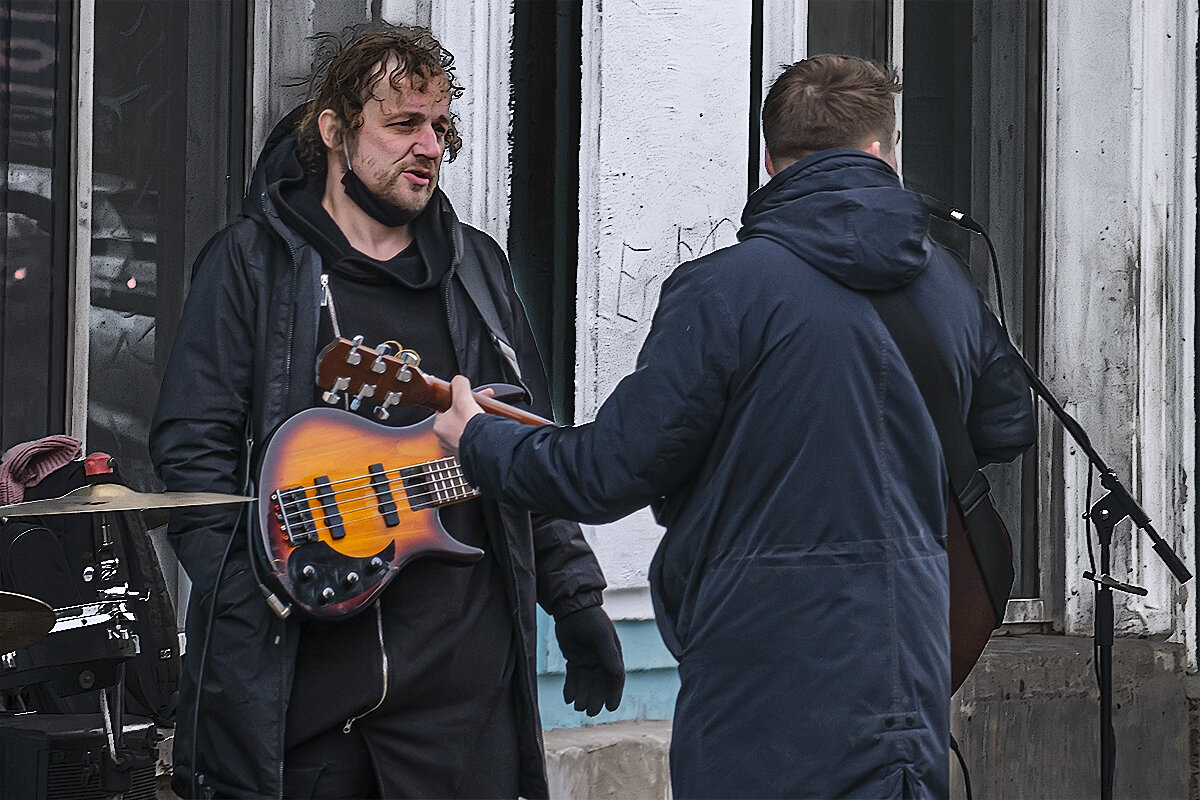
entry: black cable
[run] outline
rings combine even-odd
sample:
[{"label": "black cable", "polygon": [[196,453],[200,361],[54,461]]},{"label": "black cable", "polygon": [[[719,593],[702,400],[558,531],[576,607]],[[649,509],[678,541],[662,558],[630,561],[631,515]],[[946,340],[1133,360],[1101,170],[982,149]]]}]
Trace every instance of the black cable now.
[{"label": "black cable", "polygon": [[995,286],[998,316],[1001,326],[1011,341],[1011,334],[1008,329],[1004,310],[1003,295],[1000,272],[998,264],[998,258],[993,243],[985,230],[981,230],[980,232],[988,247],[992,266]]},{"label": "black cable", "polygon": [[969,774],[965,761],[957,741],[952,734],[950,737],[950,748],[957,758],[963,776],[965,796],[966,800],[971,800],[973,798]]},{"label": "black cable", "polygon": [[[239,510],[221,558],[214,585],[208,594],[209,598],[204,638],[201,648],[196,689],[196,699],[192,711],[192,738],[190,751],[191,771],[191,795],[201,797],[201,786],[197,783],[198,774],[197,765],[197,748],[200,705],[202,701],[208,653],[212,629],[215,621],[215,607],[218,591],[236,533],[245,509],[244,503]],[[210,791],[205,787],[204,792]]]}]

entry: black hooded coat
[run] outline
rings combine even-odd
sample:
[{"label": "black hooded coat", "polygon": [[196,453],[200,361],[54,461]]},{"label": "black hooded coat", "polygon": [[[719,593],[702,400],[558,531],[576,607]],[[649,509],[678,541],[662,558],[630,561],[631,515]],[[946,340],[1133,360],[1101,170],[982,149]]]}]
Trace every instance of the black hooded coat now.
[{"label": "black hooded coat", "polygon": [[[277,126],[260,157],[243,209],[243,218],[213,237],[198,258],[149,437],[153,462],[168,490],[254,494],[252,464],[268,436],[286,418],[313,405],[322,261],[316,249],[279,218],[280,184],[304,179],[295,151],[294,114]],[[248,543],[257,541],[256,524],[245,506],[206,506],[172,510],[168,539],[192,582],[186,627],[187,641],[173,753],[176,791],[185,796],[207,788],[222,796],[282,797],[284,726],[296,655],[298,624],[294,618],[280,619],[265,603]],[[541,728],[536,701],[536,602],[557,618],[601,602],[604,577],[577,525],[489,501],[482,507],[491,546],[507,579],[504,598],[517,635],[516,691],[520,732],[520,784],[523,797],[547,796]],[[482,270],[507,340],[514,350],[536,414],[549,415],[543,371],[501,248],[487,235],[460,222],[440,189],[431,201],[433,208],[414,222],[423,257],[450,260],[440,287],[459,369],[477,383],[520,382],[493,342],[457,273],[469,261]]]},{"label": "black hooded coat", "polygon": [[591,423],[571,429],[530,429],[483,414],[470,419],[460,443],[465,475],[487,496],[587,523],[609,521],[660,499],[667,530],[650,567],[650,581],[662,637],[679,661],[681,684],[674,720],[670,773],[675,797],[945,797],[948,793],[949,686],[948,569],[945,547],[947,477],[934,426],[906,364],[866,293],[903,290],[929,326],[952,375],[964,419],[981,463],[1013,459],[1035,440],[1031,396],[1009,341],[958,258],[927,238],[928,211],[884,162],[857,150],[827,150],[791,165],[750,198],[737,244],[680,266],[663,284],[660,302],[635,370],[619,383]]}]

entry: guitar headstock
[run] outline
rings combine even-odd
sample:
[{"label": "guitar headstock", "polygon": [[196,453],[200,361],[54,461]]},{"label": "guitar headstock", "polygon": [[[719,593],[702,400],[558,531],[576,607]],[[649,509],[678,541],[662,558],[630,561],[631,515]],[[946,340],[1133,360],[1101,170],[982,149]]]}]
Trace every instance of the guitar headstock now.
[{"label": "guitar headstock", "polygon": [[445,382],[422,373],[418,368],[420,357],[414,350],[402,349],[397,352],[388,344],[373,348],[362,345],[361,335],[350,340],[340,337],[320,352],[316,368],[316,383],[325,391],[323,397],[330,405],[340,403],[344,396],[349,396],[351,409],[356,410],[365,399],[376,404],[374,414],[381,422],[389,417],[389,407],[399,405],[421,405],[443,411],[448,405],[448,393],[444,387]]},{"label": "guitar headstock", "polygon": [[[324,399],[331,404],[340,403],[344,396],[350,396],[350,408],[355,411],[365,399],[377,404],[373,414],[381,421],[387,420],[390,406],[402,405],[406,406],[419,405],[438,411],[446,411],[451,405],[450,383],[418,369],[420,358],[412,349],[395,352],[363,346],[361,335],[352,340],[339,338],[322,350],[317,362],[316,383],[325,390]],[[484,411],[529,425],[537,426],[553,424],[550,420],[477,392],[474,397]]]}]

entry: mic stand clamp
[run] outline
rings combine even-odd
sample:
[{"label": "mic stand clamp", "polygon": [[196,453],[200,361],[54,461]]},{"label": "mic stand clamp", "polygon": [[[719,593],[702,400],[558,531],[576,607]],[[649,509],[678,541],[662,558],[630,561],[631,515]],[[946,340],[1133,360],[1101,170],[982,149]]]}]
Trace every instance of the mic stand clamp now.
[{"label": "mic stand clamp", "polygon": [[[1096,665],[1100,699],[1100,757],[1101,800],[1111,800],[1115,770],[1116,743],[1112,715],[1112,651],[1115,635],[1114,607],[1112,594],[1114,590],[1140,596],[1149,594],[1145,588],[1117,581],[1109,575],[1112,537],[1114,527],[1128,516],[1127,493],[1111,473],[1103,473],[1100,482],[1110,490],[1089,509],[1088,516],[1096,529],[1100,547],[1099,575],[1087,570],[1082,576],[1095,584],[1094,639]],[[1148,518],[1143,522],[1149,528]]]}]

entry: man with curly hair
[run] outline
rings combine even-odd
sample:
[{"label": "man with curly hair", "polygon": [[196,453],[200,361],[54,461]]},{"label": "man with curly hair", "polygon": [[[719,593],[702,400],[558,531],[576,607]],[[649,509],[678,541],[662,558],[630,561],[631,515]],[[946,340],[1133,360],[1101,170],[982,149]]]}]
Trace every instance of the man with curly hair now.
[{"label": "man with curly hair", "polygon": [[[536,603],[552,614],[568,668],[564,699],[592,716],[619,703],[625,674],[613,625],[600,605],[604,578],[577,525],[480,498],[441,508],[440,520],[452,537],[485,553],[466,566],[423,557],[405,565],[378,598],[352,617],[329,620],[272,613],[253,514],[232,505],[182,509],[172,515],[168,538],[193,583],[187,623],[188,642],[174,750],[175,791],[186,796],[363,797],[546,797],[547,789],[536,689]],[[454,78],[452,57],[426,29],[374,24],[318,38],[318,57],[309,85],[310,100],[275,127],[259,159],[239,220],[213,238],[199,257],[150,434],[156,469],[169,490],[253,493],[254,467],[271,432],[288,417],[323,402],[312,376],[317,352],[336,337],[362,335],[367,343],[395,341],[420,352],[428,372],[522,386],[533,411],[548,414],[544,377],[501,247],[485,234],[459,221],[438,185],[441,168],[461,147],[450,105],[462,90]],[[381,414],[389,425],[414,425],[429,412],[394,406]],[[346,414],[376,411],[366,402]]]}]

